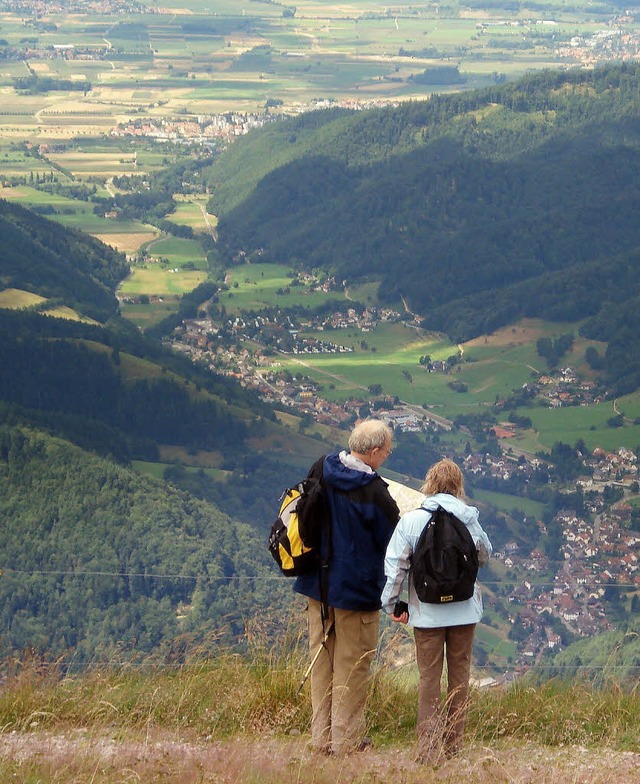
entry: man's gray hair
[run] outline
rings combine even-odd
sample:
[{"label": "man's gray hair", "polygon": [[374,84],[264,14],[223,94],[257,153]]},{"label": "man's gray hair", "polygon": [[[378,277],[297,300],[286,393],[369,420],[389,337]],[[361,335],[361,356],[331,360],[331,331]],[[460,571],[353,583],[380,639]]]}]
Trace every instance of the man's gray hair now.
[{"label": "man's gray hair", "polygon": [[361,454],[366,454],[377,447],[382,448],[388,443],[391,443],[393,433],[390,427],[380,420],[374,419],[367,419],[356,426],[351,433],[348,443],[349,449],[353,452]]}]

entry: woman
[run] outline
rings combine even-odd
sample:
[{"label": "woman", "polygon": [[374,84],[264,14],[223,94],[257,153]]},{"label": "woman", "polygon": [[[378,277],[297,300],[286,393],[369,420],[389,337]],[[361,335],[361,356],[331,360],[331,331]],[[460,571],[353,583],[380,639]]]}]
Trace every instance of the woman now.
[{"label": "woman", "polygon": [[[412,555],[422,531],[431,518],[431,514],[440,506],[453,514],[466,525],[477,547],[480,566],[485,563],[492,550],[491,543],[478,521],[478,509],[463,502],[464,484],[461,470],[451,459],[443,459],[429,468],[422,490],[426,497],[420,508],[403,514],[388,545],[385,561],[386,584],[382,596],[382,607],[395,621],[413,626],[419,675],[418,712],[418,759],[438,765],[444,753],[449,758],[460,750],[467,708],[472,648],[475,627],[482,617],[483,607],[479,585],[475,583],[473,596],[469,599],[440,605],[423,603],[418,599],[412,579],[408,580],[408,604],[399,601],[410,573]],[[445,654],[447,663],[447,701],[443,710],[441,698],[441,679]]]}]

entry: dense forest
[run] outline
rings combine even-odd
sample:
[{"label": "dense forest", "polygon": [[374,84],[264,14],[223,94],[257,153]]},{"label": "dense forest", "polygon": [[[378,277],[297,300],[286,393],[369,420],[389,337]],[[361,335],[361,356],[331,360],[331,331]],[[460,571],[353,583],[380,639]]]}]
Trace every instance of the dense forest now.
[{"label": "dense forest", "polygon": [[5,654],[28,647],[53,657],[73,656],[74,664],[152,654],[170,656],[194,650],[198,646],[237,643],[247,621],[258,611],[276,623],[274,616],[289,587],[274,577],[262,537],[255,531],[232,520],[215,507],[169,485],[144,478],[129,469],[83,451],[68,443],[21,427],[0,427],[0,548],[2,555],[0,590],[1,640]]},{"label": "dense forest", "polygon": [[260,435],[271,412],[233,382],[213,377],[185,360],[157,350],[150,341],[125,329],[107,328],[30,313],[0,310],[0,364],[12,372],[0,374],[0,421],[30,423],[66,438],[83,447],[125,463],[135,459],[158,460],[158,445],[176,445],[192,451],[201,449],[222,453],[222,466],[232,469],[243,462],[251,422],[251,438]]},{"label": "dense forest", "polygon": [[396,304],[402,298],[413,311],[423,315],[425,327],[446,331],[453,340],[465,340],[529,315],[568,321],[588,318],[587,335],[611,341],[605,365],[619,393],[640,386],[640,366],[621,361],[622,345],[628,358],[639,333],[630,326],[622,339],[617,329],[620,311],[637,312],[633,298],[640,273],[636,258],[640,240],[640,65],[626,65],[585,71],[541,72],[515,83],[388,108],[366,111],[327,110],[270,125],[233,145],[208,171],[213,191],[210,209],[220,215],[219,239],[229,264],[238,256],[289,263],[298,268],[323,268],[350,282],[367,279],[381,281],[381,296]]}]

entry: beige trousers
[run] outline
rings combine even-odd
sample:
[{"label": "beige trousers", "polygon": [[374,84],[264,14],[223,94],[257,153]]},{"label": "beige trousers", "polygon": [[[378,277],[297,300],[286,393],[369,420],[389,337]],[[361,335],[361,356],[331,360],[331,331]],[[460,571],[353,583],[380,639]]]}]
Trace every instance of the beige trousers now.
[{"label": "beige trousers", "polygon": [[[343,610],[330,607],[325,627],[333,621],[334,627],[311,673],[312,722],[311,726],[312,744],[320,750],[340,754],[355,749],[363,738],[365,727],[364,715],[370,675],[370,667],[377,647],[379,627],[379,611],[368,612]],[[308,610],[310,651],[313,657],[322,643],[324,633],[321,618],[321,603],[309,598]]]}]

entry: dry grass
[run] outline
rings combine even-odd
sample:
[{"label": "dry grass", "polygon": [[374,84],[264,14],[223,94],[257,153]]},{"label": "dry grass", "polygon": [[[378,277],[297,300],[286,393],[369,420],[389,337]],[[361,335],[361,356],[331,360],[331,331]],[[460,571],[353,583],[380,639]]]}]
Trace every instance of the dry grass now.
[{"label": "dry grass", "polygon": [[95,233],[93,236],[97,239],[121,252],[132,253],[136,251],[143,245],[158,237],[158,232],[119,233],[115,232],[113,233]]},{"label": "dry grass", "polygon": [[161,782],[165,784],[222,783],[237,784],[340,784],[349,782],[359,784],[459,784],[462,780],[468,784],[634,784],[640,777],[640,755],[603,749],[597,750],[577,746],[550,748],[530,743],[521,745],[507,744],[492,748],[469,743],[460,756],[436,768],[422,765],[414,761],[412,749],[404,744],[376,749],[344,758],[327,758],[310,752],[304,738],[268,738],[239,736],[226,740],[207,739],[195,741],[155,732],[142,739],[121,738],[110,735],[98,735],[81,729],[70,735],[39,733],[0,735],[0,780],[47,784],[105,784],[109,782]]},{"label": "dry grass", "polygon": [[36,294],[13,288],[8,288],[0,291],[0,308],[13,309],[18,309],[31,307],[45,302],[47,299]]},{"label": "dry grass", "polygon": [[414,761],[415,691],[409,680],[383,668],[375,674],[368,711],[369,731],[375,741],[375,749],[341,759],[318,756],[307,747],[310,710],[307,690],[296,693],[307,661],[295,635],[278,650],[268,650],[259,642],[252,642],[250,658],[227,652],[193,659],[184,664],[140,667],[96,667],[80,675],[64,674],[59,667],[42,665],[37,661],[17,662],[0,687],[0,781],[70,784],[114,782],[219,783],[250,784],[368,782],[399,784],[464,782],[471,784],[629,784],[640,780],[640,705],[637,688],[625,689],[614,683],[599,691],[580,684],[548,683],[541,687],[518,685],[473,693],[463,754],[434,769]]}]

